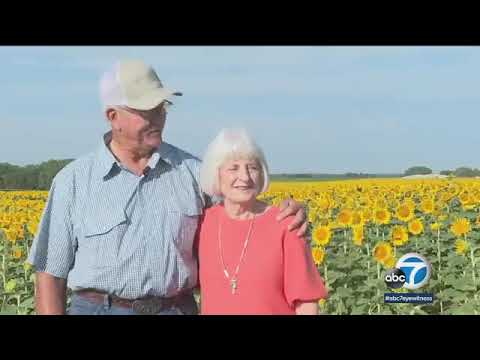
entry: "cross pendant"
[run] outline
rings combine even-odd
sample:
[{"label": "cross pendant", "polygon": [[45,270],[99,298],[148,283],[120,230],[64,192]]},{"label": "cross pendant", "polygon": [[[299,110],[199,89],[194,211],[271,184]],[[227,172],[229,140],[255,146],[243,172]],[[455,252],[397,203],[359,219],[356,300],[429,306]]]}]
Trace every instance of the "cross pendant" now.
[{"label": "cross pendant", "polygon": [[232,279],[231,282],[232,294],[235,294],[237,287],[237,281],[236,279]]}]

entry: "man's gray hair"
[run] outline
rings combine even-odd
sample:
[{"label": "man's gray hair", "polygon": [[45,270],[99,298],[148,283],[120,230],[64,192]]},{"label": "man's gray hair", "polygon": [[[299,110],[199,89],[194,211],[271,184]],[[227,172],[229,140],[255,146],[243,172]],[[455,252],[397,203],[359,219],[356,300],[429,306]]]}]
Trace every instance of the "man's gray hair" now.
[{"label": "man's gray hair", "polygon": [[263,151],[256,143],[251,135],[244,129],[222,129],[215,139],[208,145],[200,170],[200,187],[205,193],[211,196],[221,196],[219,184],[219,169],[227,160],[244,158],[257,160],[262,169],[262,178],[263,183],[261,184],[259,194],[266,191],[269,185],[269,179],[268,168]]}]

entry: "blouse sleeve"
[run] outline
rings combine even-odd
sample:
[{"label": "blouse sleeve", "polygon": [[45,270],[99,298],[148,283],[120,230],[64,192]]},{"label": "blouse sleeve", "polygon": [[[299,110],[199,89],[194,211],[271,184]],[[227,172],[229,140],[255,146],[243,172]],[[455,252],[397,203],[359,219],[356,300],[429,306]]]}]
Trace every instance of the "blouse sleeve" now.
[{"label": "blouse sleeve", "polygon": [[314,302],[327,297],[328,293],[323,281],[313,260],[310,248],[307,243],[303,238],[298,237],[294,231],[286,231],[284,238],[283,248],[284,252],[284,290],[287,301],[290,306],[294,307],[296,302]]}]

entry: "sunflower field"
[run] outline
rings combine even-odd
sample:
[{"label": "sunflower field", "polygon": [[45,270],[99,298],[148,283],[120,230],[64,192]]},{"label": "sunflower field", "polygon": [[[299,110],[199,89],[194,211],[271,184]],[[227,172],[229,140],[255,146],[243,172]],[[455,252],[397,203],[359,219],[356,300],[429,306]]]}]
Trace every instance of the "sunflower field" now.
[{"label": "sunflower field", "polygon": [[[313,257],[329,290],[329,299],[319,302],[323,314],[480,314],[479,288],[480,238],[480,181],[476,179],[431,179],[425,180],[385,179],[326,182],[274,182],[262,198],[274,204],[289,196],[308,205],[309,233]],[[405,289],[389,289],[384,281],[385,271],[394,267],[400,256],[415,251],[425,257],[431,264],[431,278],[425,286],[414,291],[418,293],[433,293],[435,301],[431,304],[384,304],[384,292],[410,292]]]},{"label": "sunflower field", "polygon": [[[319,302],[322,314],[480,314],[480,302],[478,294],[480,278],[480,179],[433,179],[429,180],[381,179],[324,182],[272,182],[268,192],[261,195],[262,200],[275,204],[289,196],[307,205],[309,225],[308,238],[311,245],[312,255],[329,290],[329,299]],[[34,314],[34,280],[33,269],[25,261],[40,219],[48,194],[44,191],[0,191],[0,314]],[[384,292],[409,292],[405,289],[389,289],[384,282],[385,271],[394,267],[398,258],[410,252],[416,252],[425,257],[431,264],[431,278],[425,286],[415,292],[433,293],[435,301],[431,304],[384,304]]]},{"label": "sunflower field", "polygon": [[25,262],[45,204],[49,193],[45,191],[0,191],[0,285],[0,314],[32,314],[34,310],[34,273],[32,267]]}]

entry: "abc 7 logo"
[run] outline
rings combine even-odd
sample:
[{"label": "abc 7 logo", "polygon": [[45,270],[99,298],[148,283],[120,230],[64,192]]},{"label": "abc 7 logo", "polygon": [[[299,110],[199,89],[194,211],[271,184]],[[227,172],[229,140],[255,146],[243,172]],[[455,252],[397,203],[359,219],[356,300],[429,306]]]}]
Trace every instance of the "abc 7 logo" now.
[{"label": "abc 7 logo", "polygon": [[385,278],[385,282],[388,287],[397,289],[403,287],[406,281],[406,277],[404,272],[401,269],[395,268],[391,269],[389,269],[386,273]]},{"label": "abc 7 logo", "polygon": [[431,275],[431,267],[428,261],[421,255],[414,253],[410,253],[401,257],[397,262],[396,267],[387,271],[385,277],[385,282],[388,287],[396,289],[402,287],[413,290],[413,289],[417,289],[425,285],[428,281]]}]

